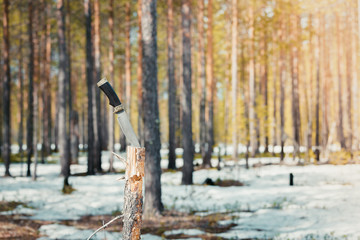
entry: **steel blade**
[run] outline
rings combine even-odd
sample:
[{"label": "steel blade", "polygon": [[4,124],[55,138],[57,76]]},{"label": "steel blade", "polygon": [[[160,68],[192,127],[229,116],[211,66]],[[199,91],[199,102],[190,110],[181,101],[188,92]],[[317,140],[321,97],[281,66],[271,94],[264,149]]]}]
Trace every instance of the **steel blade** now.
[{"label": "steel blade", "polygon": [[137,137],[129,120],[127,113],[125,111],[121,111],[123,112],[117,113],[117,118],[122,131],[130,144],[131,145],[135,147],[140,147],[140,145]]}]

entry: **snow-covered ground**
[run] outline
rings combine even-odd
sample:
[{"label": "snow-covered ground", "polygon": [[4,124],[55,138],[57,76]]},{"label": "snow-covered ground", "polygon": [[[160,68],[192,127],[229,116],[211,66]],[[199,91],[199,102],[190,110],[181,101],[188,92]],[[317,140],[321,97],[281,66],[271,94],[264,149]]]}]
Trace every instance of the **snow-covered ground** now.
[{"label": "snow-covered ground", "polygon": [[[346,165],[342,166],[326,165],[315,166],[271,165],[247,170],[243,167],[244,161],[240,161],[240,166],[234,165],[226,167],[220,171],[214,170],[201,170],[194,172],[194,186],[181,186],[181,172],[169,173],[162,174],[162,200],[166,208],[195,213],[201,215],[217,212],[225,212],[233,216],[232,222],[238,225],[228,231],[217,236],[232,239],[253,238],[304,239],[360,239],[360,165]],[[53,220],[78,219],[82,216],[86,215],[109,214],[122,209],[124,182],[116,180],[121,174],[114,174],[79,177],[70,177],[70,183],[77,190],[68,196],[61,193],[63,179],[59,176],[60,166],[56,164],[40,165],[38,167],[38,178],[36,182],[26,177],[6,178],[0,179],[0,199],[8,201],[18,201],[27,202],[32,208],[19,207],[10,212],[6,212],[1,214],[11,214],[15,213],[30,214],[30,219]],[[40,227],[40,233],[50,236],[40,239],[85,239],[91,234],[91,230],[80,230],[72,227],[55,224]],[[238,180],[246,184],[242,187],[229,187],[207,186],[201,185],[206,178],[217,179],[229,179]],[[86,172],[86,159],[82,158],[79,165],[71,166],[72,173]],[[251,163],[279,162],[276,158],[250,159]],[[20,164],[12,164],[11,173],[15,176],[20,176]],[[120,235],[116,233],[106,233],[107,239],[118,239]],[[295,186],[289,186],[289,173],[293,173]],[[199,234],[200,230],[192,229],[184,231],[190,235]],[[142,239],[162,239],[159,237],[147,234]],[[104,169],[107,169],[106,154],[104,154]],[[4,173],[4,166],[0,164],[0,172]],[[121,162],[116,162],[116,167],[121,168]],[[163,160],[161,165],[166,167],[166,160]],[[98,237],[102,238],[104,233]]]}]

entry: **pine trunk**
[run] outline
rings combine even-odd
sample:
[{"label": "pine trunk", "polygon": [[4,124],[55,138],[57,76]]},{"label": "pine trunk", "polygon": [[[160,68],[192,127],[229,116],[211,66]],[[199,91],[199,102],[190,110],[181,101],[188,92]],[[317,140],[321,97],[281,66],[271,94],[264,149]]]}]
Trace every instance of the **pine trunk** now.
[{"label": "pine trunk", "polygon": [[233,129],[232,141],[233,143],[233,158],[236,162],[238,159],[238,144],[237,119],[237,65],[237,27],[238,23],[237,12],[238,14],[237,7],[237,0],[232,0],[232,25],[231,30],[232,28],[231,55],[231,65],[232,87],[232,113],[233,125],[232,123]]},{"label": "pine trunk", "polygon": [[3,28],[4,50],[3,57],[4,61],[3,68],[4,74],[5,72],[3,83],[3,92],[2,90],[3,98],[3,116],[2,131],[3,137],[2,150],[2,154],[3,160],[5,164],[5,176],[10,176],[10,166],[11,144],[11,123],[10,125],[11,119],[10,111],[11,101],[10,97],[11,85],[11,78],[10,59],[9,22],[9,0],[3,0]]},{"label": "pine trunk", "polygon": [[[209,0],[207,8],[208,12],[207,15],[208,19],[207,26],[208,24],[207,33],[207,40],[206,63],[206,92],[207,90],[206,99],[206,104],[207,102],[206,109],[206,139],[205,152],[206,150],[205,156],[203,159],[203,167],[207,168],[211,167],[211,159],[213,150],[214,140],[214,93],[215,81],[213,71],[213,27],[212,23],[213,19],[213,5],[212,0]],[[187,46],[182,46],[185,48]]]},{"label": "pine trunk", "polygon": [[44,76],[45,82],[44,86],[48,91],[43,91],[43,96],[42,100],[43,104],[43,144],[44,144],[43,148],[44,156],[47,156],[51,154],[51,135],[52,137],[51,130],[51,91],[49,91],[51,89],[50,78],[51,78],[50,74],[51,66],[51,24],[50,17],[51,5],[46,3],[46,19],[45,30],[46,34],[45,39],[45,46],[44,61],[45,65],[44,70]]},{"label": "pine trunk", "polygon": [[317,39],[317,43],[315,52],[316,64],[316,94],[315,113],[316,120],[315,133],[315,140],[316,150],[315,148],[316,161],[320,161],[320,37],[318,34]]},{"label": "pine trunk", "polygon": [[143,56],[142,65],[143,73],[142,77],[144,117],[144,136],[146,153],[145,172],[147,179],[145,183],[145,196],[144,217],[151,218],[159,215],[163,209],[163,206],[161,200],[161,173],[160,162],[161,158],[160,153],[161,144],[160,140],[159,121],[158,94],[157,89],[157,41],[157,14],[156,10],[157,2],[156,0],[142,0],[142,13],[141,26],[142,32]]},{"label": "pine trunk", "polygon": [[[281,147],[280,160],[283,161],[285,156],[284,153],[284,146],[286,137],[285,136],[285,118],[284,114],[285,102],[285,82],[286,72],[285,74],[286,69],[285,58],[284,47],[280,45],[279,69],[280,89],[280,119],[281,137],[280,135],[281,141]],[[279,31],[279,38],[281,42],[285,41],[285,36],[284,32],[285,30],[285,26],[284,22],[281,22],[281,25]]]},{"label": "pine trunk", "polygon": [[175,138],[175,132],[176,128],[175,124],[176,110],[176,95],[175,72],[175,68],[174,64],[175,58],[174,54],[173,31],[173,9],[172,0],[168,0],[167,3],[168,7],[167,18],[167,33],[168,55],[168,79],[169,83],[168,88],[169,97],[168,102],[168,108],[169,130],[169,145],[168,168],[170,169],[176,169]]},{"label": "pine trunk", "polygon": [[200,124],[200,149],[203,159],[205,158],[206,134],[206,126],[205,117],[206,113],[205,109],[206,101],[206,82],[205,63],[205,59],[204,36],[204,0],[198,0],[198,12],[197,17],[198,39],[198,49],[199,53],[198,64],[197,68],[200,85],[199,89],[200,91],[200,114],[199,118]]},{"label": "pine trunk", "polygon": [[92,53],[93,43],[92,45],[91,21],[92,15],[91,8],[91,4],[90,0],[84,0],[84,11],[86,23],[86,71],[88,103],[87,109],[88,115],[88,142],[87,140],[88,148],[88,164],[87,175],[94,175],[94,161],[95,157],[94,144],[94,137],[93,104],[93,94],[94,84],[93,75],[94,65]]},{"label": "pine trunk", "polygon": [[340,33],[341,35],[340,28],[340,20],[338,15],[336,15],[337,41],[337,62],[338,82],[338,115],[339,119],[338,126],[338,138],[342,149],[346,148],[345,137],[344,138],[343,127],[343,117],[342,96],[342,82],[341,65],[342,55],[340,43]]},{"label": "pine trunk", "polygon": [[352,21],[351,16],[347,15],[346,19],[347,25],[346,34],[344,34],[346,46],[346,72],[347,94],[347,105],[348,127],[348,140],[347,149],[351,154],[352,155],[353,154],[352,150],[353,142],[353,128],[352,107],[353,104],[352,99],[352,63],[352,50],[353,52],[352,43],[352,35],[351,37],[352,29]]},{"label": "pine trunk", "polygon": [[292,96],[292,115],[293,125],[294,151],[293,156],[294,160],[299,153],[300,137],[300,112],[299,105],[298,86],[299,82],[298,63],[299,59],[298,58],[298,17],[295,15],[291,16],[292,35],[292,40],[293,42],[291,50],[291,64]]},{"label": "pine trunk", "polygon": [[249,67],[249,112],[248,110],[249,116],[249,133],[250,141],[251,153],[251,157],[254,157],[257,149],[257,140],[255,126],[256,119],[255,118],[255,78],[254,47],[254,16],[253,9],[250,5],[249,14],[249,25],[250,23],[249,32]]},{"label": "pine trunk", "polygon": [[101,161],[101,152],[102,148],[101,135],[102,134],[101,127],[101,107],[100,94],[99,89],[95,86],[97,82],[101,79],[101,66],[100,43],[100,4],[99,0],[94,0],[94,29],[93,33],[94,41],[94,76],[95,78],[93,84],[93,104],[94,126],[94,141],[95,163],[95,168],[98,172],[102,172]]},{"label": "pine trunk", "polygon": [[138,138],[139,136],[141,146],[144,146],[143,122],[143,116],[144,108],[143,110],[142,89],[142,35],[141,24],[142,12],[141,10],[142,0],[138,0],[138,6],[137,10],[138,18],[138,28],[139,26],[138,35],[138,54],[137,63],[138,61],[137,70],[137,87],[138,115]]},{"label": "pine trunk", "polygon": [[[110,0],[109,5],[109,16],[108,20],[109,32],[109,72],[110,82],[113,87],[115,85],[114,78],[114,5],[114,0]],[[115,143],[114,136],[115,138],[114,129],[114,118],[113,109],[111,106],[108,110],[108,149],[110,152],[114,152],[114,141]],[[113,154],[110,154],[109,161],[109,172],[114,172],[113,162],[114,158],[113,159]]]},{"label": "pine trunk", "polygon": [[59,49],[59,65],[58,84],[59,114],[59,145],[60,155],[61,169],[61,173],[64,177],[64,188],[68,183],[68,179],[70,175],[70,154],[68,145],[70,144],[68,141],[67,120],[66,116],[67,108],[66,98],[67,92],[66,86],[68,79],[67,69],[68,63],[68,54],[66,46],[65,27],[65,20],[64,5],[63,0],[58,0],[57,5],[57,18]]},{"label": "pine trunk", "polygon": [[[131,1],[126,1],[125,6],[125,104],[125,108],[128,114],[130,119],[131,119],[131,108],[130,110],[131,102],[131,49],[130,34],[131,26],[130,22],[131,18]],[[125,143],[123,148],[126,149],[126,141],[123,142]]]},{"label": "pine trunk", "polygon": [[193,165],[194,151],[192,135],[192,119],[191,82],[192,71],[191,66],[191,19],[190,0],[182,0],[181,4],[182,22],[182,40],[183,48],[182,61],[183,71],[182,102],[182,125],[183,147],[183,156],[184,164],[182,172],[182,184],[188,185],[193,183]]},{"label": "pine trunk", "polygon": [[28,29],[30,49],[29,56],[29,73],[28,96],[28,105],[27,128],[27,177],[31,176],[31,171],[30,167],[31,163],[31,158],[34,150],[33,147],[33,127],[34,121],[33,123],[34,113],[34,107],[33,103],[34,95],[33,97],[34,87],[33,79],[34,77],[34,52],[33,29],[33,7],[32,0],[28,0],[29,20]]},{"label": "pine trunk", "polygon": [[[19,57],[19,96],[18,95],[19,103],[19,119],[18,126],[19,124],[18,140],[19,150],[21,165],[21,170],[20,175],[23,176],[23,146],[24,116],[24,95],[23,97],[24,91],[24,84],[23,63],[23,32],[21,27],[20,31],[20,35],[19,52],[20,52]],[[21,13],[21,17],[22,19],[22,15]],[[0,147],[1,149],[1,144]]]}]

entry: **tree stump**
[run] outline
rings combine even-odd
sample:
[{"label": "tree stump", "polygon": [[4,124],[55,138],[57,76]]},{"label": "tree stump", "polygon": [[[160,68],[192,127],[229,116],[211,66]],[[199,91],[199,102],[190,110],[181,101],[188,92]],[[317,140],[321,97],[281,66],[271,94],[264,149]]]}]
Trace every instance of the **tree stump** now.
[{"label": "tree stump", "polygon": [[123,229],[123,233],[122,239],[127,240],[135,240],[140,239],[141,233],[140,233],[142,221],[142,215],[143,197],[142,193],[144,172],[145,156],[145,148],[134,147],[129,145],[127,148],[127,162],[125,176],[126,183],[125,185],[124,196]]}]

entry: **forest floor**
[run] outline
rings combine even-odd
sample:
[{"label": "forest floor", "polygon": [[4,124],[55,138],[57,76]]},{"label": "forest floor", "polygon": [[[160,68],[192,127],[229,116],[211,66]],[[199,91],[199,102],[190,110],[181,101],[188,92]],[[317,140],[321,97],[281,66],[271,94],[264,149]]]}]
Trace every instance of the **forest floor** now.
[{"label": "forest floor", "polygon": [[[241,160],[238,165],[230,161],[223,162],[221,170],[213,169],[194,171],[194,186],[181,186],[181,171],[164,171],[162,178],[162,199],[165,209],[164,216],[155,220],[144,220],[141,239],[295,239],[359,239],[360,233],[360,165],[332,165],[328,164],[300,166],[288,159],[284,164],[279,164],[279,158],[250,158],[250,169],[244,169],[245,161]],[[60,169],[59,164],[39,164],[37,181],[33,181],[29,178],[21,177],[21,164],[11,165],[11,172],[15,178],[0,178],[0,239],[86,239],[94,230],[121,213],[123,202],[123,192],[124,182],[115,180],[123,173],[109,174],[101,174],[93,176],[81,176],[86,170],[86,158],[82,157],[79,164],[71,166],[72,173],[77,176],[71,176],[70,181],[75,191],[70,194],[62,194],[62,179],[59,175]],[[121,239],[121,220],[119,220],[100,232],[92,239]],[[294,186],[289,186],[289,173],[294,174]],[[107,170],[107,152],[103,157],[103,168]],[[115,166],[120,172],[123,167],[119,161]],[[4,172],[4,166],[0,164],[0,172]],[[162,160],[162,167],[166,166],[166,160]],[[204,185],[205,181],[216,185]],[[182,165],[181,159],[178,159],[178,166]]]}]

